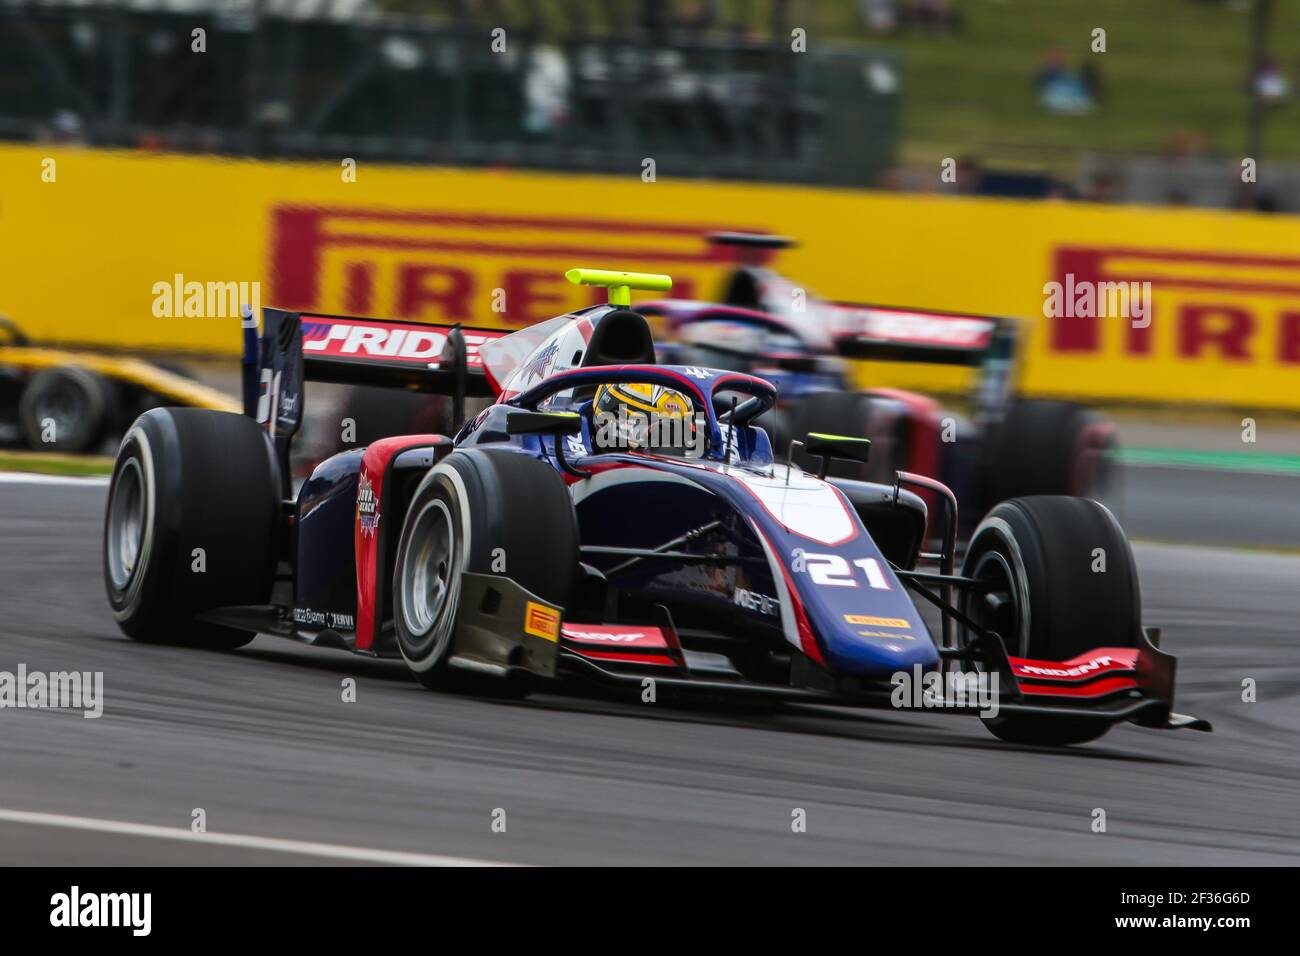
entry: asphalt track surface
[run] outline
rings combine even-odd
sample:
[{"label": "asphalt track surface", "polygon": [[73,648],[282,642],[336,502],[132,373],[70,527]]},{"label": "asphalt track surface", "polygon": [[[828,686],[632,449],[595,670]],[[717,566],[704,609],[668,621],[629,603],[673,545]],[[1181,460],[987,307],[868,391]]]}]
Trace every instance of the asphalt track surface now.
[{"label": "asphalt track surface", "polygon": [[1161,542],[1190,543],[1233,548],[1263,548],[1300,553],[1300,474],[1276,474],[1264,472],[1231,472],[1178,467],[1155,466],[1129,467],[1123,470],[1117,495],[1109,502],[1118,513],[1131,539]]},{"label": "asphalt track surface", "polygon": [[[137,645],[119,636],[104,601],[98,548],[105,485],[0,480],[0,670],[101,670],[104,674],[104,716],[45,710],[0,710],[0,864],[284,864],[496,862],[535,864],[1296,864],[1300,854],[1300,556],[1165,543],[1138,545],[1148,623],[1165,627],[1164,646],[1180,656],[1177,709],[1213,721],[1214,734],[1117,728],[1097,743],[1063,751],[1006,746],[969,718],[798,708],[768,716],[548,695],[512,704],[432,694],[409,680],[400,662],[372,661],[262,636],[239,653],[221,654]],[[1126,512],[1151,538],[1241,542],[1259,530],[1266,544],[1296,522],[1298,481],[1253,487],[1254,506],[1227,511],[1230,537],[1204,530],[1216,517],[1188,511],[1247,478],[1203,475],[1169,486],[1167,474],[1139,474],[1128,481]],[[1291,508],[1286,517],[1259,515],[1272,494]],[[189,832],[194,808],[204,809],[209,837]],[[1240,701],[1243,678],[1257,681],[1258,703]],[[357,702],[342,702],[341,682],[356,679]],[[1094,809],[1106,810],[1107,833],[1092,833]],[[807,832],[791,832],[795,808],[806,811]],[[505,833],[492,831],[493,812],[505,810]]]}]

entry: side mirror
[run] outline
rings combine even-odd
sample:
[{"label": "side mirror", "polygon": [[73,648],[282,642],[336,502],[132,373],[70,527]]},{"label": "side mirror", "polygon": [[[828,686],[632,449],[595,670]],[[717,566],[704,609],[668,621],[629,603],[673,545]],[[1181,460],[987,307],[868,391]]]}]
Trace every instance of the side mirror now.
[{"label": "side mirror", "polygon": [[843,436],[820,433],[808,433],[804,444],[805,450],[810,455],[821,458],[821,465],[818,475],[819,479],[825,479],[831,459],[849,460],[864,464],[868,462],[871,443],[870,439],[848,436]]},{"label": "side mirror", "polygon": [[571,466],[565,458],[564,441],[560,440],[561,436],[581,434],[581,415],[575,412],[559,411],[548,412],[536,411],[517,411],[508,416],[506,423],[506,432],[511,435],[533,434],[537,435],[548,434],[556,437],[554,445],[556,461],[562,470],[569,474],[579,478],[589,477],[589,473]]}]

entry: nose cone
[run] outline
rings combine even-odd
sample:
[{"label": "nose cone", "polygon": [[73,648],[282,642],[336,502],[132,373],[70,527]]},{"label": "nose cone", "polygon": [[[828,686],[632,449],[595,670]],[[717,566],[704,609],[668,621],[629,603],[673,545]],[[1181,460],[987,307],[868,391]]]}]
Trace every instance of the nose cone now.
[{"label": "nose cone", "polygon": [[910,626],[906,628],[866,625],[851,625],[847,624],[833,638],[824,642],[827,647],[827,662],[833,671],[868,679],[888,680],[894,673],[901,671],[910,672],[917,664],[925,671],[937,668],[940,662],[939,653],[924,627]]}]

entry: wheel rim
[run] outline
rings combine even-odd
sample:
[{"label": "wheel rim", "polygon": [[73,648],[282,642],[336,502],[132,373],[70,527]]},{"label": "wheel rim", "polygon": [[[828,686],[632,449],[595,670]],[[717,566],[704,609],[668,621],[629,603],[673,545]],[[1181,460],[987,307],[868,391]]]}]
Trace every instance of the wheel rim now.
[{"label": "wheel rim", "polygon": [[138,459],[130,457],[122,467],[114,484],[109,509],[107,559],[111,581],[117,590],[125,590],[138,569],[138,564],[143,547],[145,508],[144,482]]},{"label": "wheel rim", "polygon": [[976,625],[999,634],[1009,652],[1024,655],[1023,636],[1020,632],[1020,616],[1019,597],[1014,570],[1005,555],[995,551],[986,551],[979,555],[968,576],[993,585],[990,589],[974,595],[966,602],[965,613]]},{"label": "wheel rim", "polygon": [[69,382],[58,382],[43,393],[35,406],[36,421],[42,425],[47,419],[54,423],[56,444],[60,436],[74,434],[82,424],[85,417],[85,396],[81,389]]},{"label": "wheel rim", "polygon": [[443,500],[433,500],[422,509],[412,526],[408,543],[402,581],[402,615],[407,631],[417,639],[427,634],[439,620],[446,606],[452,586],[455,541],[451,515]]}]

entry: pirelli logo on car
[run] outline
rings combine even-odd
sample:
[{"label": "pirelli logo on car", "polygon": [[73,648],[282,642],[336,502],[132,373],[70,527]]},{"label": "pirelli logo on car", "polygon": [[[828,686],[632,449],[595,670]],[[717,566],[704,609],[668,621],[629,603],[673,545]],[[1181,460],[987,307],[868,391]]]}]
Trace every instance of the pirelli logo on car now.
[{"label": "pirelli logo on car", "polygon": [[525,633],[553,642],[558,642],[561,619],[560,611],[532,601],[528,601],[525,608],[524,627]]},{"label": "pirelli logo on car", "polygon": [[843,619],[849,624],[857,626],[866,626],[910,629],[911,623],[905,619],[860,615],[845,614]]}]

